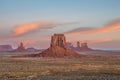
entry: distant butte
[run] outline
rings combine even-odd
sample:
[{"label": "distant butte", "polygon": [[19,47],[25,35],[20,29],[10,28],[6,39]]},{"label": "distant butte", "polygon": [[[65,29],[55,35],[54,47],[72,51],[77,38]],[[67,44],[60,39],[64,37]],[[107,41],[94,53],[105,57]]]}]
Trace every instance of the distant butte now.
[{"label": "distant butte", "polygon": [[96,51],[88,47],[88,44],[86,42],[80,43],[78,40],[77,42],[77,47],[75,47],[71,44],[73,43],[67,42],[67,47],[72,50],[75,51],[80,51],[78,52],[83,51]]},{"label": "distant butte", "polygon": [[75,49],[78,51],[93,51],[93,49],[89,48],[87,43],[86,42],[82,43],[81,42],[81,46],[79,40],[77,43],[77,47]]},{"label": "distant butte", "polygon": [[11,45],[0,45],[0,51],[12,51],[13,49]]},{"label": "distant butte", "polygon": [[65,34],[54,34],[51,38],[51,42],[50,47],[46,50],[38,54],[36,54],[26,55],[27,58],[27,56],[32,57],[53,57],[56,58],[54,57],[59,58],[70,57],[70,58],[75,57],[79,57],[83,56],[67,48],[66,43],[66,39],[64,35]]},{"label": "distant butte", "polygon": [[21,42],[17,49],[13,50],[16,52],[22,52],[26,51],[26,50],[22,42]]}]

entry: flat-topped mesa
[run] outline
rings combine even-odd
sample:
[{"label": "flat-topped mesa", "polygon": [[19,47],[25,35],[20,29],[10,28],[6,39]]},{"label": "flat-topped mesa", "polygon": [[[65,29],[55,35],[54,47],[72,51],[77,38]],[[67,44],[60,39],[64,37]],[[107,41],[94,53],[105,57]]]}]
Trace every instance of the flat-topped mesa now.
[{"label": "flat-topped mesa", "polygon": [[54,34],[51,38],[51,43],[50,47],[55,47],[60,46],[58,47],[66,48],[66,40],[64,34]]},{"label": "flat-topped mesa", "polygon": [[0,51],[12,51],[13,49],[11,45],[0,45]]}]

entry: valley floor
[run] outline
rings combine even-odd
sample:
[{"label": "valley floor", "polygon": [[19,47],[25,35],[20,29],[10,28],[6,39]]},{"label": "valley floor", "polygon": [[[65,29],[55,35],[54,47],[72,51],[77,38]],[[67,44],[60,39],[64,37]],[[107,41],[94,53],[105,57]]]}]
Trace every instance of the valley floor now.
[{"label": "valley floor", "polygon": [[120,57],[119,55],[117,56],[91,56],[83,57],[75,59],[63,59],[53,58],[55,59],[49,58],[20,58],[2,57],[0,59],[0,80],[120,80]]}]

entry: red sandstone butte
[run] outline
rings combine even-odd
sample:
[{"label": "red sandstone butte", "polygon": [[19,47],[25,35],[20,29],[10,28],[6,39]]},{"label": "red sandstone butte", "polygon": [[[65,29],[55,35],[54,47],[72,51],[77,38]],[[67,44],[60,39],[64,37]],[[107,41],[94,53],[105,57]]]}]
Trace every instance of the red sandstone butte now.
[{"label": "red sandstone butte", "polygon": [[33,57],[51,57],[58,58],[71,57],[69,58],[76,57],[80,57],[84,55],[81,55],[71,50],[66,47],[66,39],[64,35],[65,34],[54,34],[51,38],[51,42],[50,47],[46,50],[38,54],[34,54],[28,55],[26,56]]}]

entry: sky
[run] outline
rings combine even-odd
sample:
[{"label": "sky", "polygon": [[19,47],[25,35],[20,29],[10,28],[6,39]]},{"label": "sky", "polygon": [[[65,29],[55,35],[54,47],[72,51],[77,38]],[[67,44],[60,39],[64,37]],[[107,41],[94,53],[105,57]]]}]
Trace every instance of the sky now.
[{"label": "sky", "polygon": [[65,34],[67,41],[67,42],[71,42],[75,47],[77,41],[83,42],[87,42],[90,47],[92,48],[99,49],[120,50],[120,36],[119,38],[120,30],[120,0],[0,0],[0,45],[7,44],[11,44],[15,49],[19,44],[22,41],[26,47],[44,48],[48,48],[49,47],[51,35],[55,33],[61,33]]}]

